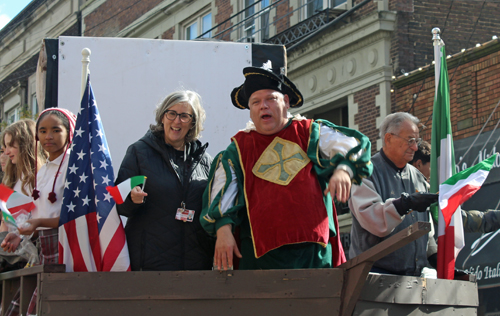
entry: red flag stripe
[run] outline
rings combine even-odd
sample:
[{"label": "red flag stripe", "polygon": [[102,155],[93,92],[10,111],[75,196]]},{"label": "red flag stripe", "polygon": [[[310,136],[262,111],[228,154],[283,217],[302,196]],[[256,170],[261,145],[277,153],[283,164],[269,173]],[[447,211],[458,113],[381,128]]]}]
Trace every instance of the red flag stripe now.
[{"label": "red flag stripe", "polygon": [[441,210],[443,214],[443,217],[445,221],[445,227],[448,227],[450,223],[452,215],[453,215],[457,208],[467,200],[478,191],[480,187],[473,185],[465,185],[448,199],[448,204],[445,208]]},{"label": "red flag stripe", "polygon": [[10,196],[14,191],[10,188],[2,184],[0,184],[0,200],[6,202]]},{"label": "red flag stripe", "polygon": [[124,203],[124,200],[123,200],[119,190],[117,186],[109,186],[105,188],[111,195],[117,204],[121,204]]},{"label": "red flag stripe", "polygon": [[[69,242],[67,246],[68,246],[72,256],[73,260],[73,271],[78,272],[88,272],[88,270],[84,260],[83,255],[80,248],[80,244],[76,242]],[[68,240],[78,240],[78,236],[76,228],[76,224],[74,220],[64,224],[64,229],[66,233]]]},{"label": "red flag stripe", "polygon": [[455,226],[448,226],[445,230],[445,234],[438,237],[438,249],[441,251],[438,251],[438,263],[439,269],[437,270],[438,274],[438,278],[454,280],[455,256]]},{"label": "red flag stripe", "polygon": [[120,233],[120,226],[115,232],[103,256],[103,267],[102,271],[111,271],[123,248],[126,247],[126,240],[125,236],[121,231]]},{"label": "red flag stripe", "polygon": [[95,211],[94,213],[89,213],[85,215],[87,222],[89,241],[96,267],[98,271],[102,271],[101,268],[102,264],[101,259],[101,253],[99,235],[98,228],[98,224]]},{"label": "red flag stripe", "polygon": [[16,213],[22,210],[24,210],[28,212],[30,212],[35,208],[34,203],[29,203],[27,204],[26,204],[14,207],[10,207],[9,210],[10,211],[12,215],[16,217]]},{"label": "red flag stripe", "polygon": [[[63,264],[64,252],[64,248],[60,241],[58,244],[59,263],[59,264]],[[60,235],[62,233],[65,233],[63,228],[61,233],[61,230],[59,231]]]}]

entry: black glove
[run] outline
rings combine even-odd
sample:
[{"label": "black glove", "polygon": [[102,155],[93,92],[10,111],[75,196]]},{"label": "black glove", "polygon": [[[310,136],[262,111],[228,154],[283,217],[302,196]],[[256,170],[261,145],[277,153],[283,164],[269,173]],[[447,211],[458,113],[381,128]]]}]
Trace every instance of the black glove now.
[{"label": "black glove", "polygon": [[438,201],[438,194],[428,193],[417,193],[419,192],[411,194],[405,193],[401,193],[401,198],[394,200],[393,202],[399,214],[403,216],[407,214],[412,210],[420,212],[425,212],[430,205]]}]

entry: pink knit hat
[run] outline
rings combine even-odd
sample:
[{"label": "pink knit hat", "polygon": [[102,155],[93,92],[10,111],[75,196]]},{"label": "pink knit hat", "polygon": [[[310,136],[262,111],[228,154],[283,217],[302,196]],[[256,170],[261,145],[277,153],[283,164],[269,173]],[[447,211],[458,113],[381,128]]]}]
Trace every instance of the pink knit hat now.
[{"label": "pink knit hat", "polygon": [[[73,138],[76,121],[76,116],[70,111],[66,109],[60,108],[47,108],[40,113],[37,122],[38,122],[44,113],[51,111],[56,111],[60,112],[66,116],[69,122],[69,140],[65,152],[55,176],[53,184],[52,192],[49,193],[48,199],[52,204],[57,200],[56,195],[54,191],[55,189],[55,185],[61,166],[62,162],[63,162],[66,155],[67,150],[70,146]],[[37,189],[37,174],[38,170],[35,170],[35,183],[35,187],[33,191],[32,196],[35,200],[40,197],[40,193]],[[35,147],[35,152],[37,152],[37,146],[39,139],[38,140],[37,130],[35,136],[36,140]],[[37,158],[35,158],[35,169],[37,168]],[[35,154],[35,157],[39,156]]]}]

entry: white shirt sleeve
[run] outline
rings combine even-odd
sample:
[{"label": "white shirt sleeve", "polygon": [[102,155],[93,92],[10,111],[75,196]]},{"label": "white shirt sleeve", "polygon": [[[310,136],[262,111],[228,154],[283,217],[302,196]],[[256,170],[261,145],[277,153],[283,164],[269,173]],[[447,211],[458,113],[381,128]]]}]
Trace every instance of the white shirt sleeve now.
[{"label": "white shirt sleeve", "polygon": [[391,198],[383,202],[382,199],[375,189],[373,182],[367,179],[363,179],[361,186],[351,186],[351,197],[349,201],[349,207],[353,214],[364,229],[379,237],[384,237],[390,234],[394,229],[398,225],[402,222],[403,218],[397,211],[392,202],[395,199]]},{"label": "white shirt sleeve", "polygon": [[[224,213],[235,204],[235,200],[238,193],[237,178],[234,169],[230,166],[231,173],[229,176],[231,180],[227,190],[222,192],[222,195],[220,201],[220,210],[222,214],[226,214]],[[215,198],[223,189],[228,178],[221,162],[219,164],[214,176],[211,194],[211,204]]]},{"label": "white shirt sleeve", "polygon": [[[359,144],[356,138],[347,136],[339,131],[330,128],[330,127],[323,125],[320,126],[319,149],[322,158],[327,159],[331,159],[339,153],[345,157],[351,149]],[[353,176],[353,172],[349,166],[345,165],[339,165],[336,169],[341,169],[347,171],[352,179]],[[356,155],[362,155],[360,153]]]}]

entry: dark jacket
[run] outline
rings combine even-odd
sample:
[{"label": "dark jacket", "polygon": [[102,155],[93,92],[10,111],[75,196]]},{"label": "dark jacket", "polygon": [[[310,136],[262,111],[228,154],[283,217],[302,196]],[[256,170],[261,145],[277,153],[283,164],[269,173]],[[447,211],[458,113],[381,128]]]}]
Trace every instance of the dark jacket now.
[{"label": "dark jacket", "polygon": [[[118,184],[133,176],[144,174],[147,178],[144,190],[148,194],[144,204],[134,204],[129,195],[123,204],[117,205],[118,213],[129,218],[125,228],[130,256],[132,270],[200,270],[212,268],[214,249],[214,239],[208,236],[200,225],[199,218],[202,207],[202,196],[207,183],[207,179],[212,158],[206,153],[207,144],[203,145],[198,141],[190,143],[186,147],[188,154],[185,162],[180,153],[165,143],[162,136],[156,136],[149,130],[145,136],[129,147],[121,165],[116,182]],[[193,222],[184,222],[175,219],[177,209],[181,207],[181,201],[185,201],[185,208],[196,212]]]}]

